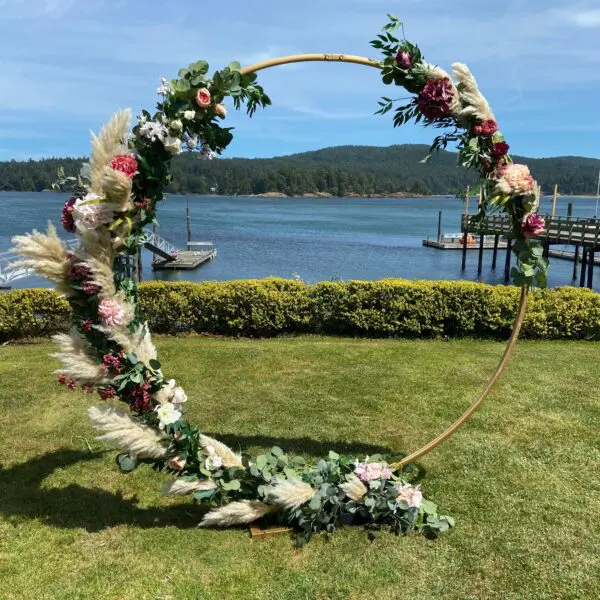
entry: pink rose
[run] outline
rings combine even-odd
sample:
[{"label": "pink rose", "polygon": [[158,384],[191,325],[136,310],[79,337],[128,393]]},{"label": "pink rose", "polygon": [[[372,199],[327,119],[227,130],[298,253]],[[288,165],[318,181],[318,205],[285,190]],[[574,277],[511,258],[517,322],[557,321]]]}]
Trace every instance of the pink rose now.
[{"label": "pink rose", "polygon": [[168,462],[168,467],[172,469],[173,470],[180,471],[184,468],[186,464],[186,460],[178,456],[178,457],[171,458]]},{"label": "pink rose", "polygon": [[98,314],[101,320],[102,325],[106,327],[117,327],[124,324],[125,311],[119,302],[113,298],[103,298],[99,304],[98,309]]},{"label": "pink rose", "polygon": [[132,155],[128,154],[124,154],[122,155],[118,155],[113,158],[110,165],[114,170],[124,173],[128,178],[133,178],[137,171],[138,166],[138,162]]},{"label": "pink rose", "polygon": [[200,88],[197,93],[196,100],[198,104],[201,108],[206,108],[210,106],[211,102],[211,94],[207,88]]},{"label": "pink rose", "polygon": [[538,214],[530,214],[525,217],[521,223],[521,231],[525,237],[530,239],[538,236],[545,231],[545,222],[543,218]]},{"label": "pink rose", "polygon": [[492,119],[488,119],[481,124],[481,135],[486,136],[491,136],[498,131],[498,127],[496,122]]},{"label": "pink rose", "polygon": [[473,134],[477,135],[478,136],[482,135],[482,126],[480,125],[474,125],[472,129]]},{"label": "pink rose", "polygon": [[398,495],[396,498],[397,502],[403,501],[407,503],[409,508],[420,508],[423,502],[423,498],[422,493],[418,487],[414,487],[409,484],[399,484],[397,487]]},{"label": "pink rose", "polygon": [[216,104],[215,109],[215,114],[220,117],[225,118],[227,114],[227,111],[226,107],[222,104]]}]

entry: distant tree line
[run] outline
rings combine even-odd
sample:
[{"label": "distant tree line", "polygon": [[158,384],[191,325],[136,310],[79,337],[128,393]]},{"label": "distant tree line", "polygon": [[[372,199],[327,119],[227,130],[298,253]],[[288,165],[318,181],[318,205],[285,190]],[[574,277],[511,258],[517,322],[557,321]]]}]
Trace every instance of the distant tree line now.
[{"label": "distant tree line", "polygon": [[[196,154],[188,153],[175,158],[172,169],[173,179],[168,192],[207,194],[213,192],[226,195],[277,192],[293,195],[320,192],[338,196],[380,194],[403,192],[418,194],[453,194],[476,181],[473,174],[456,166],[455,154],[441,151],[426,164],[419,162],[428,151],[425,145],[397,145],[388,147],[342,146],[287,156],[264,159],[216,159],[211,161],[201,160]],[[550,192],[557,183],[562,194],[591,194],[595,192],[600,160],[580,157],[563,157],[536,159],[514,157],[515,161],[527,163],[546,194]],[[42,191],[50,188],[59,166],[63,166],[67,175],[76,175],[84,158],[52,158],[39,160],[0,162],[0,191]]]}]

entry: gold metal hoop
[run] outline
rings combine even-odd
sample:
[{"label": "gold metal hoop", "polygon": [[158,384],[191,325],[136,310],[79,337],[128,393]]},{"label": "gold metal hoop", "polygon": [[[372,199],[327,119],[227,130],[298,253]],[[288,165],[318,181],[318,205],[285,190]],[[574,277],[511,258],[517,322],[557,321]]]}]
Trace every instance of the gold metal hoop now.
[{"label": "gold metal hoop", "polygon": [[[484,401],[502,374],[508,361],[512,354],[515,346],[524,320],[528,299],[528,286],[522,286],[518,308],[511,334],[499,363],[480,395],[476,399],[456,421],[430,442],[391,466],[394,469],[398,469],[422,457],[438,446],[442,442],[452,436],[473,414]],[[241,69],[241,74],[250,74],[268,68],[281,65],[300,62],[341,62],[352,63],[381,69],[381,62],[369,58],[351,55],[337,54],[299,54],[270,59]]]}]

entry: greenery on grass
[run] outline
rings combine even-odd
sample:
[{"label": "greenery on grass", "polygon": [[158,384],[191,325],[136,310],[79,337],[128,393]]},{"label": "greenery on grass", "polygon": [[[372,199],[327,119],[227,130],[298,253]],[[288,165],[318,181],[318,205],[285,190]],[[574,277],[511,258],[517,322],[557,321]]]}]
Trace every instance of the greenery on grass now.
[{"label": "greenery on grass", "polygon": [[[55,349],[49,343],[0,347],[0,462],[0,599],[85,599],[322,599],[411,598],[588,599],[600,596],[600,487],[598,438],[600,395],[597,385],[598,344],[575,342],[521,342],[500,384],[487,403],[459,433],[421,461],[423,491],[456,518],[456,528],[433,543],[417,536],[401,537],[382,535],[370,543],[360,528],[343,528],[329,541],[321,535],[302,550],[295,549],[291,535],[252,541],[245,529],[218,531],[196,529],[201,514],[188,499],[160,499],[158,484],[167,476],[144,469],[121,475],[114,462],[115,453],[94,440],[85,407],[100,400],[57,386],[49,371],[59,364],[46,356]],[[332,449],[344,454],[411,450],[428,440],[456,417],[479,391],[502,351],[501,343],[471,341],[378,341],[312,337],[263,341],[199,338],[156,338],[163,365],[188,391],[190,418],[234,448],[262,451],[274,446],[312,458]]]}]

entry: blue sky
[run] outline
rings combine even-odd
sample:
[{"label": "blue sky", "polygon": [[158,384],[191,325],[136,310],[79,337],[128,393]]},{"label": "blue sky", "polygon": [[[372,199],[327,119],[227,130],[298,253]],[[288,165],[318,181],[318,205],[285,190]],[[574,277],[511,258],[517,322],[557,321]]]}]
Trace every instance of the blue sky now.
[{"label": "blue sky", "polygon": [[[246,65],[269,57],[304,52],[329,52],[377,56],[367,43],[376,35],[390,12],[404,20],[407,38],[418,43],[428,60],[448,70],[454,61],[467,62],[489,100],[514,153],[535,156],[576,155],[600,157],[600,2],[561,0],[304,0],[300,2],[277,0],[213,2],[195,0],[0,0],[0,160],[88,154],[90,130],[96,130],[119,107],[153,107],[160,75],[173,77],[179,68],[199,59],[208,60],[215,70],[235,59]],[[401,143],[430,143],[434,132],[416,127],[393,129],[390,118],[373,116],[379,96],[395,94],[380,83],[377,71],[356,65],[313,63],[280,67],[262,72],[259,77],[275,105],[251,119],[231,111],[227,121],[236,128],[236,137],[226,156],[273,156],[343,144],[387,145]]]}]

